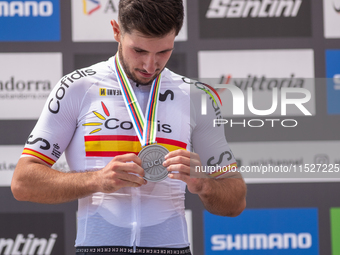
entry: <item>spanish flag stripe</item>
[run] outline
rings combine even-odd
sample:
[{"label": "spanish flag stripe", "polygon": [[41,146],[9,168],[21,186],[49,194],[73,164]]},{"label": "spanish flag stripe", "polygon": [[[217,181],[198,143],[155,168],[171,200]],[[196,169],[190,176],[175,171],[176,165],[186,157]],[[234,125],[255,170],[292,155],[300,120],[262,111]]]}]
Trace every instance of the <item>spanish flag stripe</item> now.
[{"label": "spanish flag stripe", "polygon": [[[89,142],[92,141],[96,142],[103,141],[124,141],[139,142],[138,138],[137,136],[117,135],[97,135],[93,136],[85,136],[85,142]],[[180,141],[164,138],[156,138],[157,143],[162,144],[166,144],[176,146],[181,148],[186,149],[187,145],[186,143]]]},{"label": "spanish flag stripe", "polygon": [[[85,151],[87,157],[110,157],[124,154],[129,153],[133,153],[138,154],[142,148],[137,136],[111,136],[108,135],[104,136],[85,136]],[[186,149],[186,144],[182,142],[170,139],[160,138],[157,144],[163,146],[169,150],[169,151],[173,151],[179,149]]]},{"label": "spanish flag stripe", "polygon": [[113,157],[126,154],[129,153],[136,153],[134,154],[138,155],[138,152],[121,151],[88,151],[90,152],[86,152],[86,157]]},{"label": "spanish flag stripe", "polygon": [[47,163],[47,164],[52,166],[55,162],[54,160],[42,154],[37,151],[31,149],[25,148],[24,149],[22,154],[34,156],[34,157],[38,158],[43,161]]},{"label": "spanish flag stripe", "polygon": [[85,142],[90,141],[139,141],[138,137],[136,136],[118,135],[97,135],[93,136],[85,136]]},{"label": "spanish flag stripe", "polygon": [[141,145],[139,141],[87,141],[89,142],[85,142],[85,150],[88,151],[122,151],[137,152],[141,150]]},{"label": "spanish flag stripe", "polygon": [[186,149],[187,145],[186,143],[179,141],[170,139],[162,138],[156,138],[157,143],[162,144],[167,144],[183,148],[184,149]]},{"label": "spanish flag stripe", "polygon": [[[85,142],[85,150],[86,152],[95,151],[123,151],[134,152],[138,152],[142,149],[141,146],[140,142],[122,141],[98,141],[100,142],[93,141],[87,141],[89,142]],[[158,143],[158,145],[164,146],[166,148],[170,151],[176,150],[179,149],[185,149],[185,148],[169,144]]]}]

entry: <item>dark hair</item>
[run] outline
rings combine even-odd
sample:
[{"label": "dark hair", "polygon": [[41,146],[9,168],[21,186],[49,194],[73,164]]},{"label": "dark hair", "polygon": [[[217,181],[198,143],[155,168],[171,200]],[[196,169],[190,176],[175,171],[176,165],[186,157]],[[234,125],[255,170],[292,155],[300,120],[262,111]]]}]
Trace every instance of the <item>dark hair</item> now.
[{"label": "dark hair", "polygon": [[182,0],[120,0],[119,7],[119,24],[123,32],[131,33],[134,29],[146,36],[155,37],[161,37],[166,35],[175,30],[177,36],[183,24],[184,13]]}]

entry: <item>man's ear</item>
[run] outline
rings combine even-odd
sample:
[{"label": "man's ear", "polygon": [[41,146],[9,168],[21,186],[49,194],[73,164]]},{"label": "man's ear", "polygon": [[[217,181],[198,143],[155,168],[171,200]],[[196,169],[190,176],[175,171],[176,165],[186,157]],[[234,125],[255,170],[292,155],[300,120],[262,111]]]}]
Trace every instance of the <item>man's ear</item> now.
[{"label": "man's ear", "polygon": [[120,43],[121,33],[121,31],[119,25],[115,20],[111,20],[111,25],[113,29],[114,37],[115,40]]}]

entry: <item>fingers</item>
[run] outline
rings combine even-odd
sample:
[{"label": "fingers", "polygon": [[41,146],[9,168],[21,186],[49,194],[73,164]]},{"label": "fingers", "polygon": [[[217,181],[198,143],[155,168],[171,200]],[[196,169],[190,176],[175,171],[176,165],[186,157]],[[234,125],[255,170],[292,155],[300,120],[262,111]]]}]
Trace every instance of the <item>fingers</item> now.
[{"label": "fingers", "polygon": [[[190,158],[191,156],[191,152],[186,150],[180,149],[176,150],[175,150],[168,153],[165,157],[165,159],[172,158],[177,156],[181,156]],[[194,154],[193,152],[192,154]]]},{"label": "fingers", "polygon": [[107,193],[114,192],[123,187],[139,187],[142,185],[146,184],[146,182],[143,178],[144,174],[144,170],[141,166],[141,162],[140,158],[136,155],[132,153],[128,154],[120,155],[115,157],[98,173],[100,178],[99,183],[101,183],[101,188]]},{"label": "fingers", "polygon": [[138,165],[142,166],[141,165],[142,163],[141,159],[135,154],[133,153],[129,153],[127,154],[121,155],[114,157],[113,161],[127,162],[131,162],[132,161]]},{"label": "fingers", "polygon": [[194,153],[184,150],[177,150],[169,153],[165,156],[165,161],[163,162],[163,166],[167,167],[168,171],[177,171],[190,173],[190,167],[193,167],[197,165],[200,165],[200,160],[198,154]]},{"label": "fingers", "polygon": [[111,170],[118,172],[122,172],[136,174],[143,177],[144,175],[144,169],[139,165],[134,162],[119,162],[115,161],[117,162],[112,162],[112,165]]},{"label": "fingers", "polygon": [[124,186],[128,186],[133,184],[137,184],[139,186],[146,184],[146,180],[145,180],[140,176],[139,175],[130,173],[126,171],[115,171],[117,172],[112,172],[114,173],[112,177],[112,179],[116,180],[117,184],[120,186],[124,184]]}]

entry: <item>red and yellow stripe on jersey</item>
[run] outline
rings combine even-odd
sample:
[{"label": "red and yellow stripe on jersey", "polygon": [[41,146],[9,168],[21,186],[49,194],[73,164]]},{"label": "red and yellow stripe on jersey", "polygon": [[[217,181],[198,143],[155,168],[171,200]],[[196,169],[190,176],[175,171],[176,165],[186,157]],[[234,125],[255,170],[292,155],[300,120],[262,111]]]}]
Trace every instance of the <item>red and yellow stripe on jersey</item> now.
[{"label": "red and yellow stripe on jersey", "polygon": [[[115,135],[100,135],[96,136],[85,136],[85,147],[86,157],[112,157],[129,153],[135,153],[136,155],[142,150],[141,144],[137,136]],[[179,149],[186,149],[187,144],[183,142],[175,140],[163,138],[156,138],[157,144],[163,146],[169,150],[169,151],[173,151]]]},{"label": "red and yellow stripe on jersey", "polygon": [[39,152],[28,148],[24,148],[23,153],[21,154],[25,155],[29,155],[37,158],[43,161],[49,165],[52,166],[56,161],[50,158]]}]

